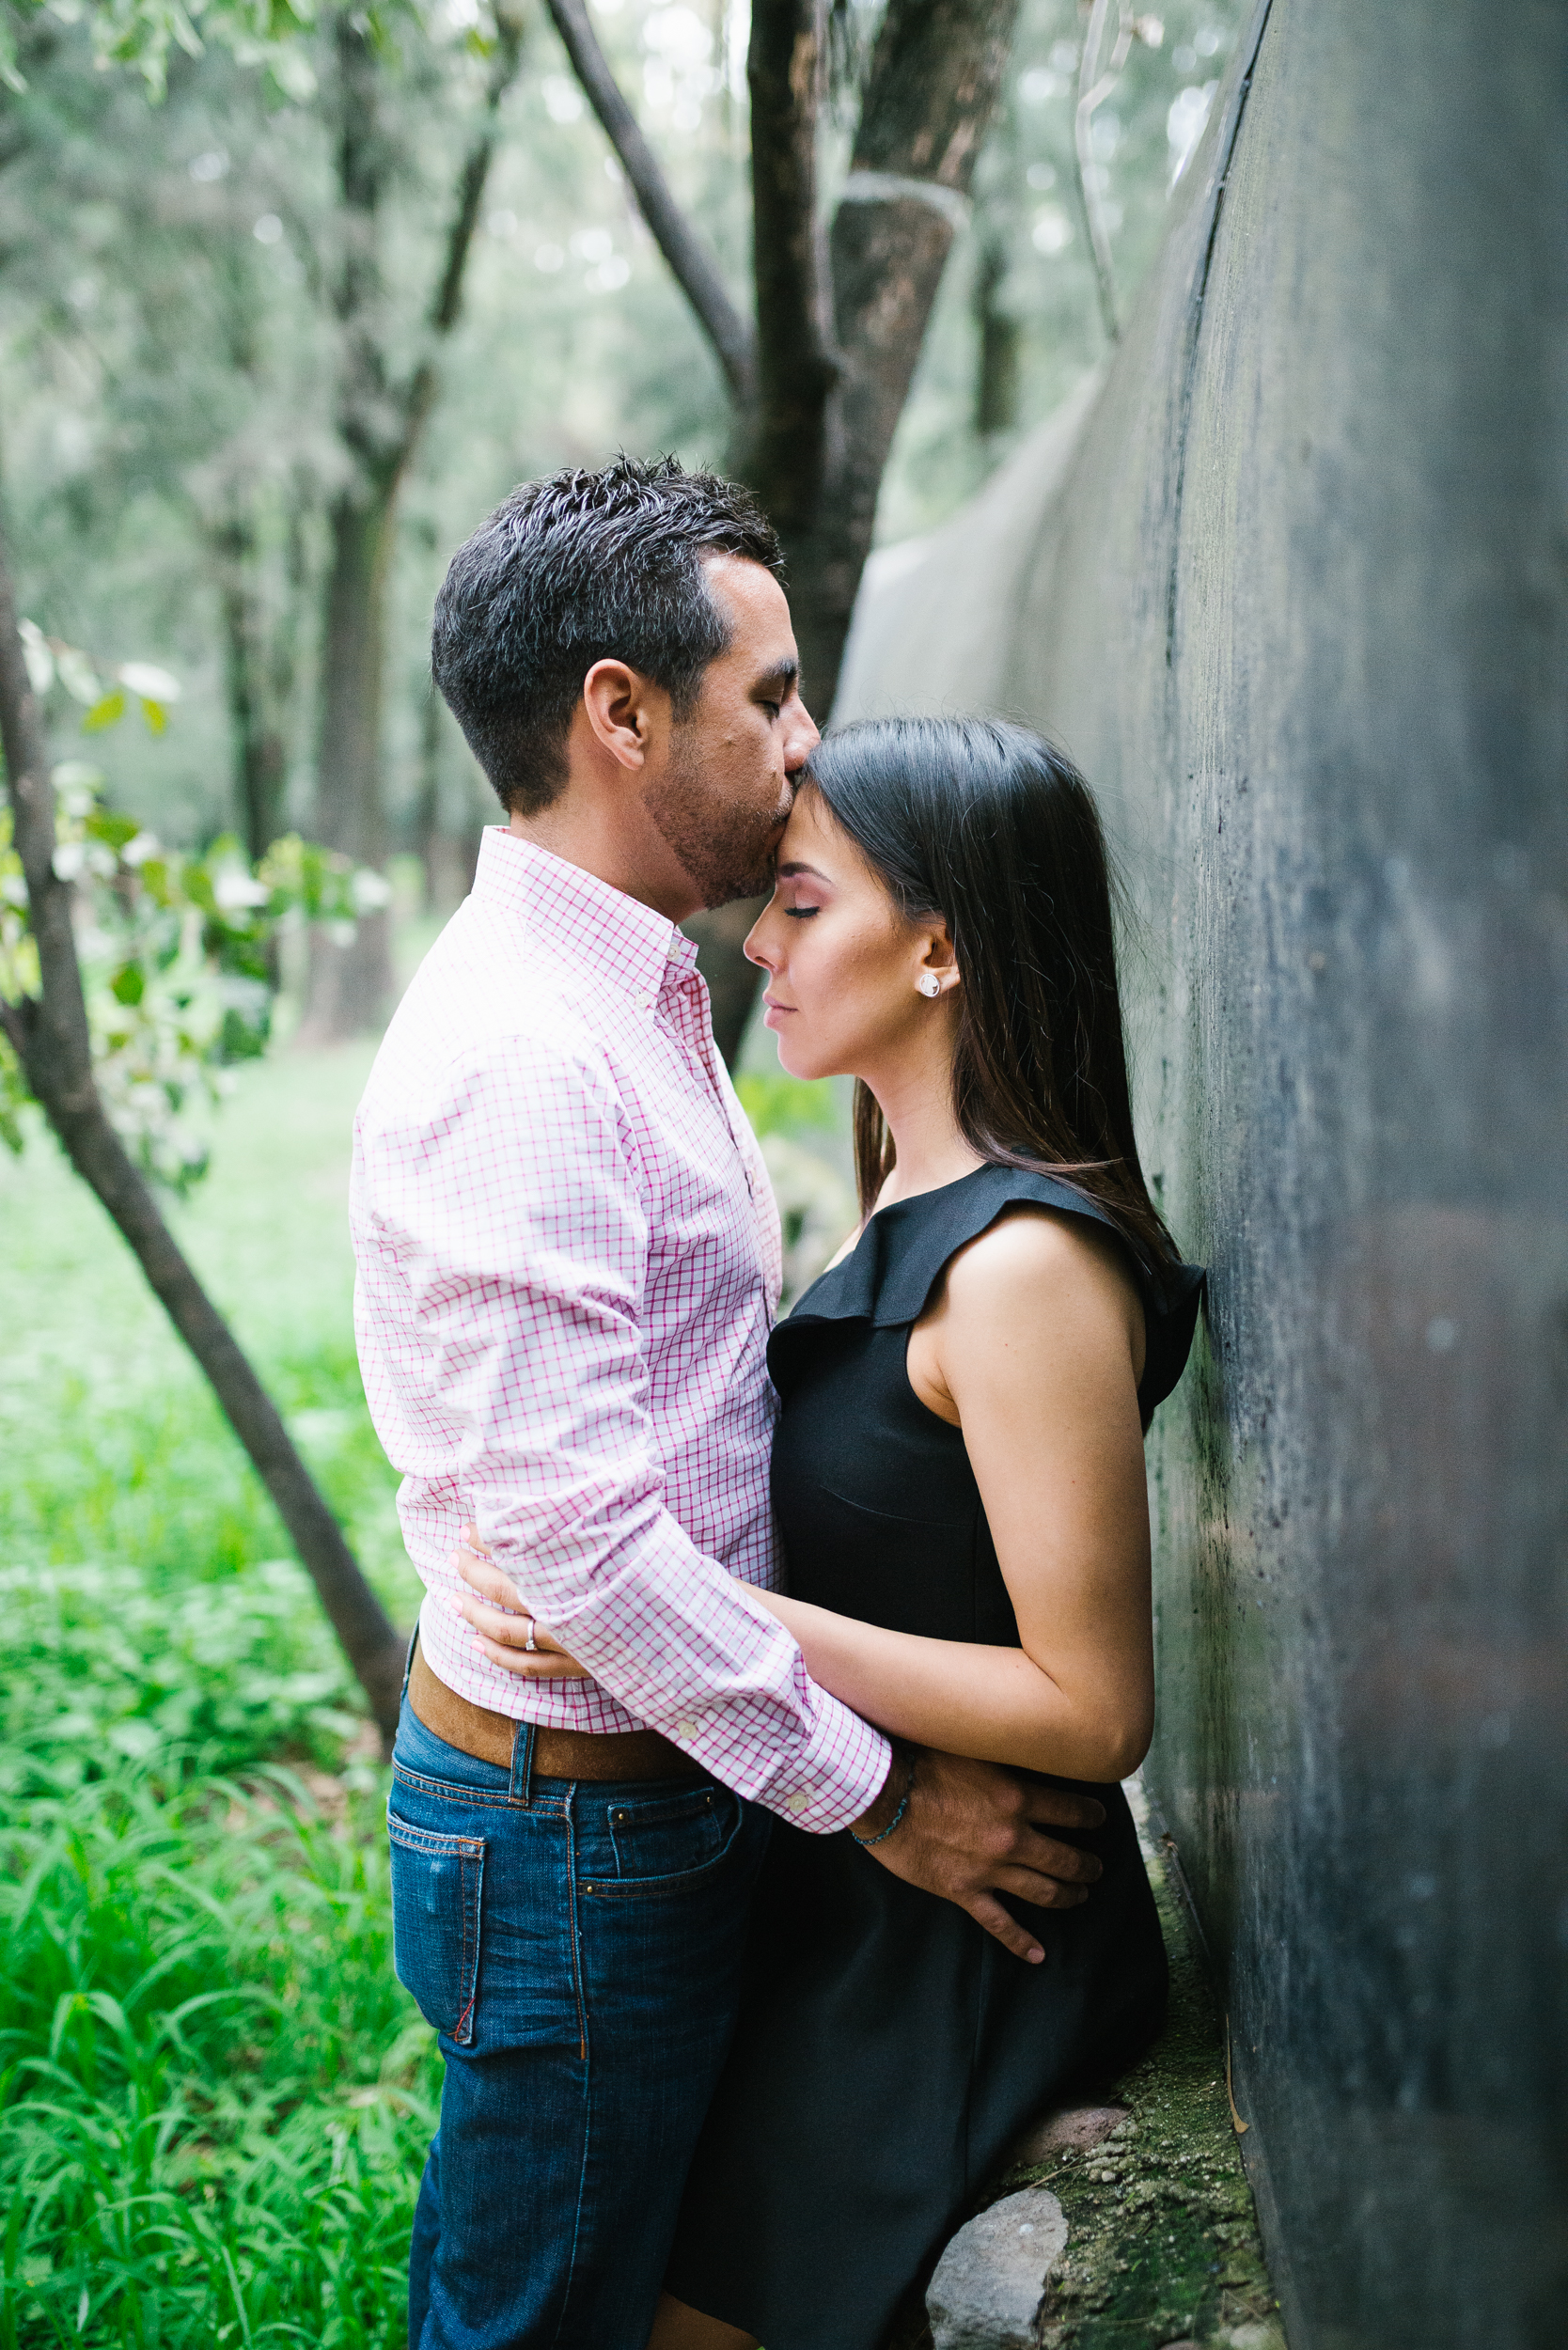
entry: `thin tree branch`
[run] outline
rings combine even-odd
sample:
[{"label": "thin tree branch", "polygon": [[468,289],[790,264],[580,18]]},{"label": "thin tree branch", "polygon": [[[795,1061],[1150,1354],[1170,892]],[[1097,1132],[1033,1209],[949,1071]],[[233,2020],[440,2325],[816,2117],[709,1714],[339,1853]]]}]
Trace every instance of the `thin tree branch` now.
[{"label": "thin tree branch", "polygon": [[1112,0],[1094,0],[1080,58],[1077,100],[1074,110],[1074,149],[1076,183],[1090,248],[1103,326],[1110,345],[1118,344],[1121,331],[1116,294],[1114,261],[1096,178],[1099,169],[1092,153],[1092,116],[1110,94],[1119,79],[1135,37],[1135,21],[1129,0],[1116,0],[1118,14],[1116,38],[1103,71],[1100,68],[1100,54]]},{"label": "thin tree branch", "polygon": [[90,1185],[132,1248],[149,1284],[201,1368],[279,1511],[384,1734],[389,1740],[398,1720],[402,1643],[354,1558],[260,1382],[178,1245],[106,1115],[94,1079],[86,1009],[71,924],[70,889],[55,872],[55,800],[44,732],[27,675],[6,552],[0,544],[0,729],[16,847],[24,868],[41,983],[39,997],[6,1009],[4,1024],[30,1086],[77,1172]]},{"label": "thin tree branch", "polygon": [[499,110],[518,73],[522,55],[523,20],[509,9],[499,6],[494,8],[495,46],[487,81],[483,124],[463,164],[443,270],[428,320],[432,333],[442,337],[449,333],[460,316],[464,273],[485,185],[496,148]]},{"label": "thin tree branch", "polygon": [[[497,146],[499,110],[520,70],[524,28],[522,19],[508,8],[495,8],[496,44],[487,80],[482,125],[467,152],[460,171],[443,262],[427,315],[427,336],[437,345],[449,336],[461,315],[464,280],[481,203]],[[384,461],[384,478],[395,486],[412,462],[440,390],[439,368],[433,350],[427,348],[409,378],[400,398],[401,431]]]},{"label": "thin tree branch", "polygon": [[752,331],[730,299],[715,262],[676,200],[662,167],[619,86],[588,16],[585,0],[548,0],[550,12],[580,84],[616,153],[637,199],[643,217],[714,350],[736,404],[745,408],[753,394],[756,364]]}]

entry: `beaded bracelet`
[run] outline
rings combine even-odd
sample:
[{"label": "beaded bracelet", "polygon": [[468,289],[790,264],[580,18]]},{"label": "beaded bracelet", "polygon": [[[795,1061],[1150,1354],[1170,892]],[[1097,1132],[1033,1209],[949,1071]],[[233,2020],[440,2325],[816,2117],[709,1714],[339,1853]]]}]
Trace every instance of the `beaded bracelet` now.
[{"label": "beaded bracelet", "polygon": [[902,1822],[906,1812],[915,1783],[916,1762],[912,1758],[902,1798],[892,1819],[886,1827],[873,1836],[865,1838],[858,1836],[851,1827],[850,1832],[854,1841],[863,1848],[870,1848],[888,1838]]}]

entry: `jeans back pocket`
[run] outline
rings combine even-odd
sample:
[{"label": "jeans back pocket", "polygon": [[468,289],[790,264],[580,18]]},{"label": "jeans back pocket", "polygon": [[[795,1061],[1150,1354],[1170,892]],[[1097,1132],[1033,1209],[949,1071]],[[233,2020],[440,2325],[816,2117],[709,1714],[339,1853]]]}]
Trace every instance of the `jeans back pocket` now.
[{"label": "jeans back pocket", "polygon": [[472,2042],[479,1955],[484,1840],[433,1832],[410,1824],[388,1810],[395,1972],[431,2027],[463,2045]]}]

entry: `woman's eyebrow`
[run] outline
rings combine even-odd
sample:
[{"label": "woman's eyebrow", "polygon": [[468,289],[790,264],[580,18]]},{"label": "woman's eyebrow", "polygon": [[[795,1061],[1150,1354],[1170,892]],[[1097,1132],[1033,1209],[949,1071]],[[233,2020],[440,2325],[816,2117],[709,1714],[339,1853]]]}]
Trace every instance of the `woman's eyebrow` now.
[{"label": "woman's eyebrow", "polygon": [[778,865],[776,869],[778,877],[782,879],[802,876],[810,876],[831,885],[830,877],[805,861],[792,860]]}]

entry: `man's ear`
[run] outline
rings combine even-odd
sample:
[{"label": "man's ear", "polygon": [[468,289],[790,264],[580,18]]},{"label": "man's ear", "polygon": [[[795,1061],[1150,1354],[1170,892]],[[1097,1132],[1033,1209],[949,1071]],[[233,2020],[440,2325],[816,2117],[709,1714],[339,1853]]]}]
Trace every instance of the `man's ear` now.
[{"label": "man's ear", "polygon": [[583,702],[588,722],[597,741],[621,766],[639,771],[644,765],[663,714],[658,704],[667,704],[667,695],[625,663],[605,658],[590,667],[584,681]]}]

